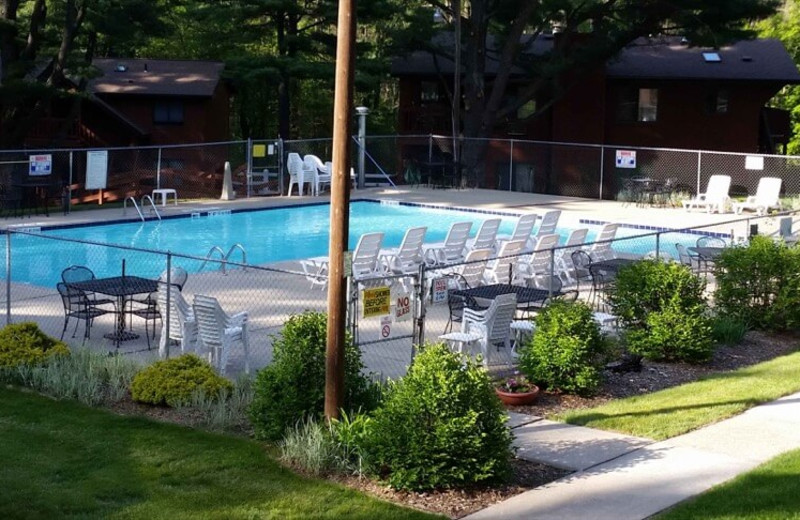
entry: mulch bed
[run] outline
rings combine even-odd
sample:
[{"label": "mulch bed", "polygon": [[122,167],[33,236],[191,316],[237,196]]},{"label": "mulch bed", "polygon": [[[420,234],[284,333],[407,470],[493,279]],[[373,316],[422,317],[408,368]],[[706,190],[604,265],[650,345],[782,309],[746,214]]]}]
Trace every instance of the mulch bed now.
[{"label": "mulch bed", "polygon": [[[540,416],[551,416],[568,410],[593,407],[611,400],[652,392],[693,381],[710,374],[734,370],[797,351],[800,346],[800,337],[793,335],[777,335],[751,331],[740,345],[719,347],[708,364],[694,365],[682,363],[659,363],[644,361],[639,372],[621,372],[606,371],[604,384],[596,396],[589,398],[546,392],[542,392],[534,405],[510,407],[511,411]],[[508,483],[494,487],[477,487],[455,490],[441,490],[421,493],[397,491],[371,480],[354,476],[330,475],[329,480],[354,488],[371,495],[409,507],[445,515],[451,518],[459,518],[521,493],[561,478],[570,472],[540,464],[514,459],[511,479]],[[115,412],[126,415],[138,415],[189,426],[197,426],[198,418],[191,410],[145,406],[129,401],[124,401],[111,407]],[[253,432],[243,429],[240,433],[247,436]]]}]

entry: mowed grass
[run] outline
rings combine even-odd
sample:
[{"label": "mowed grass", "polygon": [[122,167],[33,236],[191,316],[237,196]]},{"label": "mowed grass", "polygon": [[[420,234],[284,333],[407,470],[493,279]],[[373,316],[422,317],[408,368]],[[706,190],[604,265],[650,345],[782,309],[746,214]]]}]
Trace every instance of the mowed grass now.
[{"label": "mowed grass", "polygon": [[800,474],[800,449],[782,455],[764,464],[751,472],[744,474],[658,516],[658,520],[682,520],[686,519],[701,520],[782,520],[800,519],[800,496],[797,479]]},{"label": "mowed grass", "polygon": [[593,408],[569,412],[559,417],[567,423],[620,432],[660,440],[670,438],[735,415],[754,406],[800,390],[800,352],[732,372],[711,376],[702,380],[646,395],[632,397],[612,402]]},{"label": "mowed grass", "polygon": [[279,466],[267,453],[264,445],[248,440],[213,434],[139,418],[123,417],[68,401],[57,401],[14,389],[0,387],[0,519],[97,518],[196,519],[335,519],[428,519],[434,516],[396,506],[326,482],[302,478]]}]

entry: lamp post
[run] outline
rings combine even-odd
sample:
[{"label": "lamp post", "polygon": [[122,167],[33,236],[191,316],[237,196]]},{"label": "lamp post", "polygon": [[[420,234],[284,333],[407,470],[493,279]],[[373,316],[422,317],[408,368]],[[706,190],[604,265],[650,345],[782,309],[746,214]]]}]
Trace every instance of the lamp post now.
[{"label": "lamp post", "polygon": [[366,117],[369,113],[369,109],[363,105],[355,108],[358,118],[358,141],[359,145],[358,164],[358,172],[357,185],[358,189],[363,189],[365,186],[365,154],[366,122]]}]

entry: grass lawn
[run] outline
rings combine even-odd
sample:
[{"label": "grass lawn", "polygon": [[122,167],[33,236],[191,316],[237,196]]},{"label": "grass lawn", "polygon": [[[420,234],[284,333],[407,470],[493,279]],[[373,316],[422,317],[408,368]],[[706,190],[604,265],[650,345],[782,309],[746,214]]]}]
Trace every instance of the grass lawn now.
[{"label": "grass lawn", "polygon": [[248,440],[218,435],[138,418],[123,417],[68,401],[57,401],[22,391],[0,387],[0,519],[59,518],[234,519],[299,518],[428,519],[434,516],[402,508],[326,482],[302,478],[280,467],[267,453],[264,445]]},{"label": "grass lawn", "polygon": [[768,462],[751,472],[741,475],[730,482],[714,488],[698,497],[676,507],[661,515],[657,516],[658,520],[682,520],[686,519],[703,520],[781,520],[800,519],[800,495],[797,491],[798,487],[797,478],[800,473],[800,449],[782,455]]},{"label": "grass lawn", "polygon": [[676,436],[735,415],[754,406],[800,390],[800,352],[728,373],[712,376],[702,380],[646,395],[632,397],[608,403],[594,408],[575,411],[564,414],[560,418],[568,423],[609,430],[660,440]]}]

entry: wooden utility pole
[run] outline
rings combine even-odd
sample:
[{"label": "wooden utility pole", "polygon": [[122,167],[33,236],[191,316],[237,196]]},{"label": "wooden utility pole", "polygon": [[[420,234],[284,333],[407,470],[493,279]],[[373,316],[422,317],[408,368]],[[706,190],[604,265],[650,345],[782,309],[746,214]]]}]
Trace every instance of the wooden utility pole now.
[{"label": "wooden utility pole", "polygon": [[344,274],[344,254],[348,247],[348,231],[350,176],[350,123],[353,110],[353,74],[355,30],[355,0],[339,0],[337,35],[333,129],[332,173],[330,223],[328,305],[326,371],[325,415],[328,419],[337,418],[344,401],[344,357],[346,317],[346,280]]}]

